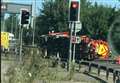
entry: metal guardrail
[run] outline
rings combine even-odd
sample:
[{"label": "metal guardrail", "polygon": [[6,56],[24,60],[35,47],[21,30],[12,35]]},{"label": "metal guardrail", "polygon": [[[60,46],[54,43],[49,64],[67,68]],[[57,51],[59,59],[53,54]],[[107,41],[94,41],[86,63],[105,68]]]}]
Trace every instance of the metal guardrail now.
[{"label": "metal guardrail", "polygon": [[[117,83],[116,80],[118,80],[119,82],[118,83],[120,83],[120,65],[117,65],[117,64],[110,64],[110,63],[100,63],[100,62],[96,62],[96,61],[80,61],[79,65],[83,64],[82,65],[85,65],[88,66],[88,72],[91,72],[91,69],[93,67],[97,68],[99,70],[97,72],[98,73],[98,77],[100,75],[100,70],[102,69],[102,70],[105,70],[106,71],[106,79],[108,80],[108,77],[109,77],[109,73],[113,73],[113,83]],[[117,79],[118,78],[118,79]]]},{"label": "metal guardrail", "polygon": [[105,59],[107,60],[101,59],[97,59],[93,61],[97,62],[101,62],[110,63],[116,64],[116,60],[114,59]]},{"label": "metal guardrail", "polygon": [[[120,83],[120,71],[120,65],[114,64],[112,63],[116,63],[116,60],[108,59],[110,60],[104,60],[100,59],[102,60],[98,59],[99,60],[91,61],[78,61],[80,66],[81,64],[84,65],[88,66],[88,72],[91,72],[91,68],[94,67],[98,69],[97,73],[99,77],[101,70],[105,70],[106,72],[106,78],[108,81],[109,73],[113,73],[113,83],[117,83],[117,82],[115,81],[118,80],[119,82],[118,82],[119,83]],[[35,48],[39,48],[40,47],[29,45],[23,45],[23,47]],[[64,59],[62,59],[63,63],[65,63],[67,66],[67,71],[68,69],[68,61],[65,60],[64,62]]]}]

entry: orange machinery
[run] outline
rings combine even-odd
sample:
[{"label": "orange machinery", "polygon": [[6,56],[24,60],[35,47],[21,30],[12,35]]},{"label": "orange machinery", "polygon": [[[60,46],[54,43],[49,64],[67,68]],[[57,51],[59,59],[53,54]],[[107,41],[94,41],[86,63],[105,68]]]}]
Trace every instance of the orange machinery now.
[{"label": "orange machinery", "polygon": [[[103,59],[105,59],[109,57],[110,49],[109,51],[109,46],[107,42],[102,40],[96,40],[92,39],[85,35],[81,35],[83,36],[80,36],[80,40],[86,44],[89,48],[89,52],[91,52],[89,54],[93,56],[91,57],[94,57],[95,59],[95,57]],[[69,38],[69,33],[67,32],[60,32],[56,33],[52,32],[53,33],[49,33],[49,37],[50,36],[62,37]],[[84,48],[84,45],[83,46]]]},{"label": "orange machinery", "polygon": [[107,42],[102,40],[94,40],[89,38],[88,36],[84,35],[85,36],[81,36],[81,40],[87,44],[88,44],[88,46],[90,49],[90,51],[89,51],[93,57],[98,57],[104,59],[108,58],[109,57],[109,53],[110,53],[109,47]]}]

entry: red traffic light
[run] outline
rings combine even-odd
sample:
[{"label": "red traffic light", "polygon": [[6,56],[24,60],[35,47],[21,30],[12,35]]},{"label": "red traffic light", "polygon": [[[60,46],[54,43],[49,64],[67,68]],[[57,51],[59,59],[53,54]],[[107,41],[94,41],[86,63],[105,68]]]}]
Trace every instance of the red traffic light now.
[{"label": "red traffic light", "polygon": [[79,3],[77,2],[72,2],[71,4],[72,8],[78,8],[79,7]]},{"label": "red traffic light", "polygon": [[70,13],[69,20],[72,21],[79,21],[79,11],[80,7],[79,9],[80,5],[80,2],[78,1],[71,1],[70,6]]}]

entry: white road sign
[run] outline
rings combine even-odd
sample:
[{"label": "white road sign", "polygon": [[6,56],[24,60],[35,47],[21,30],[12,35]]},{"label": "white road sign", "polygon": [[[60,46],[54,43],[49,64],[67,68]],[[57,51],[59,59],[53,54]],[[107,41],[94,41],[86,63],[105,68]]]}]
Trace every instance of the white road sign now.
[{"label": "white road sign", "polygon": [[82,29],[82,25],[81,22],[77,22],[76,25],[75,30],[76,28],[76,32],[78,32]]}]

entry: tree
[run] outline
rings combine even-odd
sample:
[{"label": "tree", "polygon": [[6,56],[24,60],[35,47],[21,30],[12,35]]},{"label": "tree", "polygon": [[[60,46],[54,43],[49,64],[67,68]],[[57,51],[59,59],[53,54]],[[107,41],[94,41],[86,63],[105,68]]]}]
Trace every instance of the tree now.
[{"label": "tree", "polygon": [[56,32],[67,31],[68,29],[68,15],[67,17],[68,13],[68,0],[58,0],[52,1],[54,0],[48,0],[50,1],[46,1],[43,3],[43,7],[44,8],[40,9],[40,14],[38,18],[37,17],[36,27],[37,25],[36,30],[36,35],[39,36],[43,34],[48,34],[48,32],[54,30]]},{"label": "tree", "polygon": [[19,24],[17,16],[12,14],[10,14],[10,15],[5,21],[5,23],[6,27],[5,25],[7,32],[9,32],[13,33],[16,37],[17,39],[18,37],[19,27],[18,22]]},{"label": "tree", "polygon": [[112,43],[112,45],[116,51],[120,54],[120,27],[119,29],[120,25],[120,15],[114,22],[111,27],[111,29],[109,33],[111,34],[109,35],[111,38],[111,40],[110,40]]},{"label": "tree", "polygon": [[93,5],[90,4],[92,3],[85,1],[87,0],[81,0],[81,14],[80,18],[81,16],[81,21],[83,26],[82,27],[82,31],[79,33],[86,35],[88,35],[95,39],[101,39],[106,40],[107,38],[107,36],[109,28],[119,14],[118,15],[118,10],[117,12],[115,7],[113,8],[101,5],[99,5],[96,3]]},{"label": "tree", "polygon": [[[80,19],[82,23],[82,30],[76,34],[83,35],[87,35],[95,39],[102,39],[106,41],[109,28],[114,21],[119,15],[120,14],[119,12],[120,10],[118,9],[117,11],[115,7],[113,8],[107,6],[99,5],[96,2],[93,6],[88,0],[81,0],[80,15]],[[48,34],[48,32],[54,30],[55,32],[68,31],[69,31],[68,26],[68,9],[69,11],[68,5],[68,1],[70,0],[48,0],[43,3],[43,7],[40,11],[39,17],[37,17],[36,30],[36,36],[39,36],[43,34]]]}]

